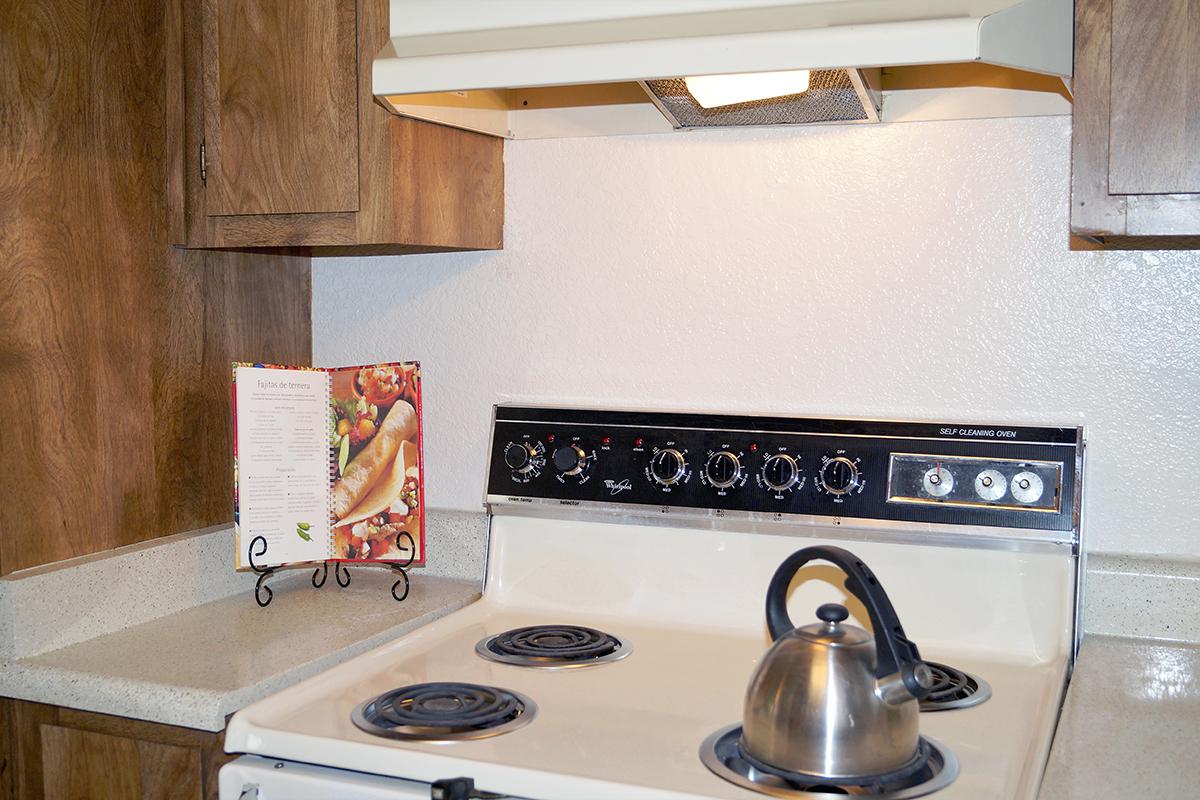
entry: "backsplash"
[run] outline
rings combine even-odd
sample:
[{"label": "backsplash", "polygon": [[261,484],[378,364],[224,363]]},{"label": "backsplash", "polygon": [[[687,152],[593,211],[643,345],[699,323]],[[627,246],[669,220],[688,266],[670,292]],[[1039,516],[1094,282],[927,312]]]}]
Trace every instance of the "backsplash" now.
[{"label": "backsplash", "polygon": [[1193,398],[1200,389],[1200,252],[1072,253],[1068,248],[1069,118],[1053,117],[613,138],[510,142],[506,149],[507,221],[504,252],[313,260],[314,363],[330,365],[410,358],[424,362],[428,501],[433,508],[480,509],[491,403],[505,400],[824,415],[966,419],[1087,426],[1086,540],[1089,550],[1199,559],[1191,476],[1200,472],[1200,416]]}]

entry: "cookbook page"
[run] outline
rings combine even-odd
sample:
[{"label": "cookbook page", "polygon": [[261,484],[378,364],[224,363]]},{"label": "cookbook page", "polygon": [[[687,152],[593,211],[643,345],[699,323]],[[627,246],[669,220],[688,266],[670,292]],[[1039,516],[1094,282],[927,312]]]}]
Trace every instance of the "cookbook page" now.
[{"label": "cookbook page", "polygon": [[254,539],[260,535],[266,539],[266,550],[260,556],[261,543],[255,549],[254,563],[259,566],[325,560],[329,550],[329,377],[325,371],[235,364],[234,372],[234,419],[235,525],[238,543],[238,568],[249,566],[247,551]]},{"label": "cookbook page", "polygon": [[333,532],[331,559],[407,562],[412,557],[414,567],[424,563],[424,525],[421,451],[421,410],[420,369],[416,362],[401,362],[330,370],[333,435],[330,443],[333,479],[330,490]]}]

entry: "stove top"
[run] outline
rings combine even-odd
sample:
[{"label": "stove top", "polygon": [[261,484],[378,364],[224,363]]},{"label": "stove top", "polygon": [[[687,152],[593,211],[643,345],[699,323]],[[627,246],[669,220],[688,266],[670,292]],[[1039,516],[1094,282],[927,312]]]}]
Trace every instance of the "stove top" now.
[{"label": "stove top", "polygon": [[[767,795],[809,797],[870,793],[893,800],[929,794],[937,800],[1032,800],[1037,792],[1074,652],[1082,462],[1081,430],[1065,428],[771,418],[500,407],[493,427],[486,497],[490,514],[485,586],[480,601],[236,713],[226,731],[226,747],[273,773],[272,764],[314,765],[331,785],[369,775],[389,786],[417,787],[408,793],[365,796],[427,798],[433,782],[465,775],[482,791],[538,800],[747,800],[747,779]],[[937,686],[919,715],[923,757],[911,774],[874,786],[820,786],[748,761],[735,749],[747,684],[771,643],[762,617],[766,587],[777,566],[795,550],[816,543],[848,547],[880,577],[908,636],[932,666]],[[844,573],[814,564],[791,587],[790,618],[807,620],[822,603],[842,603],[860,628],[871,627],[864,608],[844,590]],[[222,798],[240,786],[237,760],[222,770]],[[705,764],[700,749],[707,739],[723,766]]]},{"label": "stove top", "polygon": [[534,719],[537,709],[533,701],[521,693],[501,688],[470,683],[433,682],[410,685],[392,690],[360,704],[351,715],[355,725],[366,733],[387,738],[418,741],[446,741],[484,738],[507,733],[527,725]]},{"label": "stove top", "polygon": [[631,651],[630,645],[612,635],[592,628],[576,625],[553,625],[541,624],[512,629],[482,640],[476,646],[476,652],[485,659],[523,667],[555,669],[587,667],[614,662],[626,657]]}]

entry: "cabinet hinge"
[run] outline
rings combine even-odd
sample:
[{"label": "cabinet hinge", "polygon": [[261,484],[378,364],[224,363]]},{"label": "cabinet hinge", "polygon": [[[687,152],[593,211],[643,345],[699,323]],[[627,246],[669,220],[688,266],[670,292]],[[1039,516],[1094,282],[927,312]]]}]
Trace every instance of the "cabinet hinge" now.
[{"label": "cabinet hinge", "polygon": [[207,172],[206,153],[206,144],[203,140],[200,144],[199,160],[200,174],[202,184],[206,185]]}]

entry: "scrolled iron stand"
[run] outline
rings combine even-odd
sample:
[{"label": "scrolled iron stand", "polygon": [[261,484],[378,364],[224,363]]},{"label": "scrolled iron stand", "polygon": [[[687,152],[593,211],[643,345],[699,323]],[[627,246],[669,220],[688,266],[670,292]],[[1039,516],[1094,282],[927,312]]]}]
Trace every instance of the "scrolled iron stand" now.
[{"label": "scrolled iron stand", "polygon": [[[391,587],[391,594],[398,603],[404,601],[410,593],[410,582],[406,569],[414,562],[416,554],[415,543],[410,533],[402,531],[397,535],[397,546],[400,551],[409,553],[408,559],[403,562],[378,562],[382,565],[386,565],[398,578]],[[273,597],[273,590],[264,582],[277,572],[277,568],[260,566],[255,563],[255,557],[261,557],[266,553],[267,543],[266,538],[260,535],[251,541],[248,551],[248,559],[251,569],[259,575],[255,587],[255,601],[261,608],[269,605]],[[352,575],[342,561],[333,560],[335,579],[339,587],[349,587]],[[329,561],[323,561],[319,567],[315,568],[311,578],[312,587],[319,589],[325,585],[328,575]],[[400,541],[406,541],[408,546],[402,546]],[[367,565],[371,562],[360,562]],[[399,591],[402,583],[403,590]]]}]

